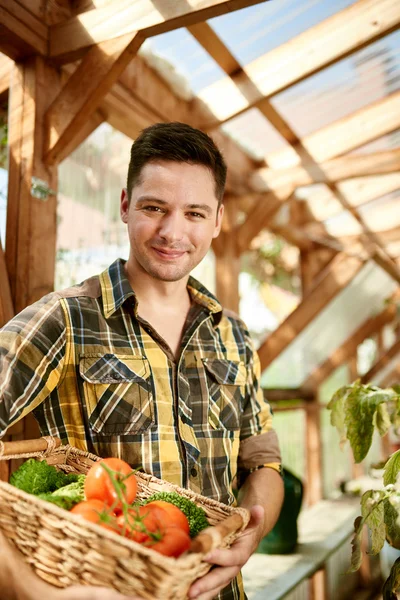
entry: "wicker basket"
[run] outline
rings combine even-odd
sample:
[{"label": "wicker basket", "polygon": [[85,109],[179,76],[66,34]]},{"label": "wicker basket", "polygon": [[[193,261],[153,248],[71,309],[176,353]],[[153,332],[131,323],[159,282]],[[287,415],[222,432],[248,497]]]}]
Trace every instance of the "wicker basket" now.
[{"label": "wicker basket", "polygon": [[[94,524],[84,522],[78,517],[54,505],[22,491],[7,483],[0,481],[0,529],[7,538],[12,541],[40,577],[57,587],[66,587],[74,584],[97,585],[112,588],[124,594],[138,595],[150,600],[185,600],[190,585],[199,577],[207,573],[211,565],[202,560],[205,553],[215,547],[228,547],[246,526],[249,518],[248,510],[228,506],[178,487],[149,475],[138,473],[138,498],[146,498],[158,491],[176,491],[192,500],[205,510],[211,527],[203,531],[193,540],[189,552],[176,559],[167,557]],[[40,438],[39,440],[0,443],[0,460],[34,457],[40,460],[44,459],[64,472],[87,473],[92,464],[101,458],[70,446],[61,446],[58,438]]]}]

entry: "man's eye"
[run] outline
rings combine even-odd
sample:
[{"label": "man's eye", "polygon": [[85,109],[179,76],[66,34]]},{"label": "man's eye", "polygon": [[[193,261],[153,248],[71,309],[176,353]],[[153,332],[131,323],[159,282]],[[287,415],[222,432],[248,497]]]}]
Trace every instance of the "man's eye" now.
[{"label": "man's eye", "polygon": [[156,206],[144,206],[143,209],[144,210],[151,212],[156,212],[161,211],[160,207]]},{"label": "man's eye", "polygon": [[192,217],[197,218],[202,218],[202,219],[206,217],[203,214],[195,212],[191,212],[188,214]]}]

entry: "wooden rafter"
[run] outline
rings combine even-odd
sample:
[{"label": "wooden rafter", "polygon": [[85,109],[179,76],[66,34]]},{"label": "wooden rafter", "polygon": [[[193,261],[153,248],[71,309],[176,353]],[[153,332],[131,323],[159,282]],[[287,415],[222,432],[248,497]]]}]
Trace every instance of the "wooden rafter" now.
[{"label": "wooden rafter", "polygon": [[[359,147],[396,130],[400,127],[400,92],[396,92],[355,112],[324,127],[302,139],[302,144],[310,155],[319,163],[329,160]],[[282,168],[293,166],[300,161],[293,147],[267,154],[266,160],[273,168]]]},{"label": "wooden rafter", "polygon": [[5,55],[0,55],[0,96],[8,91],[10,84],[10,77],[14,62]]},{"label": "wooden rafter", "polygon": [[312,174],[299,165],[288,169],[278,169],[264,168],[259,170],[257,182],[260,191],[267,191],[269,182],[276,186],[291,185],[295,187],[306,186],[313,184],[324,183],[326,180],[332,183],[338,183],[345,180],[367,176],[395,173],[400,171],[400,147],[393,150],[370,153],[366,154],[342,156],[319,164],[323,174],[320,178],[317,172]]},{"label": "wooden rafter", "polygon": [[46,115],[47,133],[47,146],[45,150],[45,162],[50,165],[59,163],[61,153],[65,153],[65,148],[73,139],[82,128],[101,102],[103,98],[135,55],[143,40],[135,34],[127,34],[118,38],[103,42],[93,47],[88,51],[77,69],[73,72],[60,93],[48,110]]},{"label": "wooden rafter", "polygon": [[29,10],[16,0],[2,0],[0,7],[0,51],[7,55],[14,60],[20,60],[25,58],[30,55],[37,54],[46,55],[47,51],[48,37],[48,27]]},{"label": "wooden rafter", "polygon": [[366,374],[361,377],[361,382],[366,383],[373,382],[374,379],[385,366],[395,357],[400,353],[400,339],[398,339],[386,352],[369,370]]},{"label": "wooden rafter", "polygon": [[263,0],[193,0],[189,3],[185,0],[175,0],[175,2],[132,2],[132,0],[114,0],[101,7],[88,11],[64,21],[50,28],[49,37],[49,56],[60,61],[69,62],[72,57],[76,58],[90,46],[128,34],[135,34],[139,31],[143,37],[152,36],[212,18],[229,12],[259,3]]},{"label": "wooden rafter", "polygon": [[263,101],[357,51],[397,29],[400,23],[400,10],[397,0],[359,0],[358,2],[309,29],[295,38],[255,60],[236,73],[229,73],[241,89],[241,97],[235,98],[236,102],[227,102],[232,96],[232,84],[229,78],[219,81],[202,91],[201,97],[212,107],[214,101],[219,101],[219,105],[223,106],[223,116],[213,118],[203,123],[204,128],[216,127],[253,106],[258,107]]},{"label": "wooden rafter", "polygon": [[394,303],[388,305],[382,312],[375,316],[369,318],[354,332],[321,364],[316,367],[307,378],[301,387],[307,390],[315,390],[335,369],[349,361],[356,353],[358,345],[362,343],[367,338],[373,335],[382,329],[384,325],[392,321],[396,315],[396,307]]},{"label": "wooden rafter", "polygon": [[327,305],[341,290],[345,288],[361,269],[364,263],[356,258],[343,256],[338,254],[321,275],[313,288],[300,304],[287,318],[261,345],[258,350],[262,369],[267,368],[294,339]]}]

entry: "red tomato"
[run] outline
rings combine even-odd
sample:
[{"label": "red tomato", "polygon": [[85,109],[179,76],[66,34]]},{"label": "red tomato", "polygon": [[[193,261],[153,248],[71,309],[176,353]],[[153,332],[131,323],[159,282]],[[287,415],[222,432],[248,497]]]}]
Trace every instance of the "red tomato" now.
[{"label": "red tomato", "polygon": [[155,506],[160,508],[166,512],[168,516],[168,521],[164,524],[167,526],[171,526],[173,525],[179,528],[188,534],[189,534],[190,529],[188,520],[185,514],[175,505],[165,501],[161,500],[154,500],[146,505],[147,507],[151,507]]},{"label": "red tomato", "polygon": [[[110,506],[115,510],[122,510],[122,503],[118,497],[116,487],[119,487],[122,495],[127,504],[131,504],[135,499],[137,491],[137,481],[134,472],[128,463],[118,458],[107,458],[94,464],[89,471],[86,477],[84,486],[85,494],[87,499],[98,499],[104,502]],[[116,483],[113,482],[109,474],[103,466],[103,464],[114,472]]]},{"label": "red tomato", "polygon": [[117,523],[122,535],[139,543],[147,542],[151,538],[151,534],[156,532],[160,534],[163,527],[153,511],[151,511],[145,506],[144,506],[130,508],[126,518],[124,514],[120,514],[117,518]]},{"label": "red tomato", "polygon": [[116,516],[114,512],[110,511],[110,507],[100,500],[96,499],[90,499],[92,500],[83,501],[75,505],[70,511],[72,513],[80,516],[86,520],[100,525],[105,528],[116,532]]},{"label": "red tomato", "polygon": [[164,530],[162,539],[153,543],[150,541],[144,544],[148,547],[166,556],[177,557],[189,549],[191,542],[190,536],[181,529],[171,525]]}]

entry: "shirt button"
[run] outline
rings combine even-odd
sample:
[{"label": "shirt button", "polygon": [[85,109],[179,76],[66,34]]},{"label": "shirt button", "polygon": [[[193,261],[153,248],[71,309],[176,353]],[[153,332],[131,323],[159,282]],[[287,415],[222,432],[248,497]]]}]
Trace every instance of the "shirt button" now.
[{"label": "shirt button", "polygon": [[197,477],[197,469],[194,467],[193,467],[190,472],[191,476],[193,477]]},{"label": "shirt button", "polygon": [[114,372],[114,379],[116,380],[120,380],[122,379],[122,375],[120,373],[116,372],[115,374]]}]

